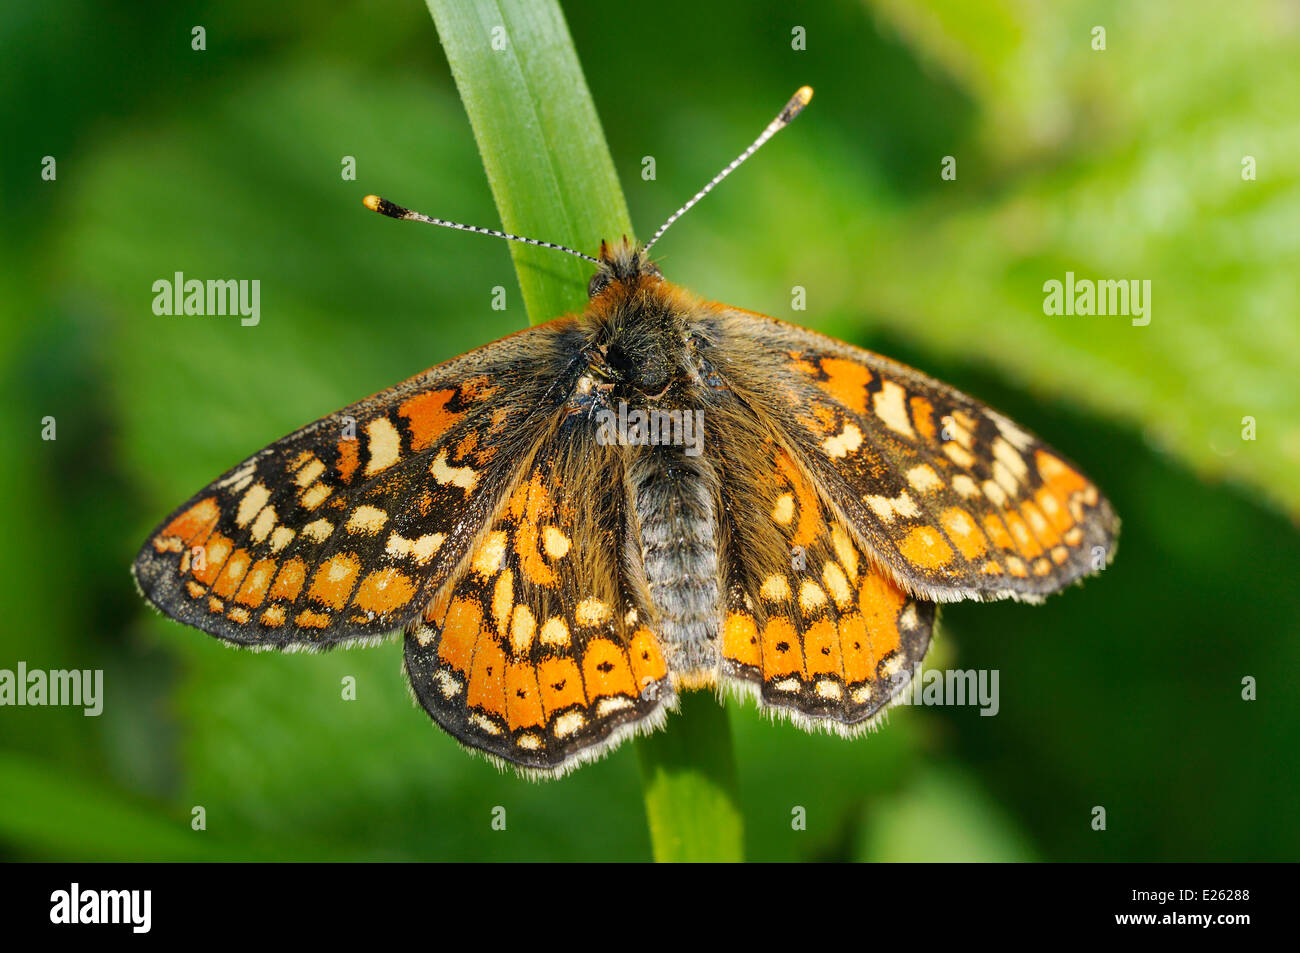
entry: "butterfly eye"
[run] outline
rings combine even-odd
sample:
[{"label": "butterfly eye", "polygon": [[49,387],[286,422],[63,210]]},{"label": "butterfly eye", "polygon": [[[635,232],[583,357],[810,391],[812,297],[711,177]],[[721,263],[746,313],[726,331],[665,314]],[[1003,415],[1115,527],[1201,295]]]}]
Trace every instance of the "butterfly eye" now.
[{"label": "butterfly eye", "polygon": [[588,291],[589,297],[593,298],[601,292],[609,283],[610,279],[608,275],[603,272],[598,272],[593,274],[589,282]]},{"label": "butterfly eye", "polygon": [[633,364],[630,358],[619,344],[615,343],[606,353],[606,367],[615,375],[625,378],[632,370]]}]

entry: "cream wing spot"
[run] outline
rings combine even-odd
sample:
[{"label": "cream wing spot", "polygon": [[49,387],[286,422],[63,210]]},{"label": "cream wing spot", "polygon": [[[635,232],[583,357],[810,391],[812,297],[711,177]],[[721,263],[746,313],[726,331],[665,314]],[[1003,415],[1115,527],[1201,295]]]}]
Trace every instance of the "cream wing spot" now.
[{"label": "cream wing spot", "polygon": [[608,622],[612,615],[609,605],[601,600],[594,598],[588,598],[579,603],[575,608],[574,617],[579,624],[585,626],[595,626]]},{"label": "cream wing spot", "polygon": [[506,531],[497,530],[490,533],[480,546],[472,560],[471,567],[473,571],[483,576],[491,575],[500,569],[503,563],[508,543]]},{"label": "cream wing spot", "polygon": [[585,718],[580,712],[575,711],[562,714],[555,719],[554,728],[554,734],[559,738],[567,737],[581,729],[585,724]]},{"label": "cream wing spot", "polygon": [[844,609],[849,608],[853,600],[853,592],[843,571],[836,563],[827,561],[823,571],[823,583],[838,607]]},{"label": "cream wing spot", "polygon": [[795,503],[793,495],[787,492],[780,495],[777,499],[771,512],[772,517],[779,525],[789,525],[793,519],[795,507]]},{"label": "cream wing spot", "polygon": [[531,610],[525,605],[519,604],[514,607],[511,619],[510,630],[510,640],[512,649],[517,657],[525,657],[531,648],[536,630],[536,622]]},{"label": "cream wing spot", "polygon": [[1028,465],[1021,454],[1003,437],[998,437],[993,441],[992,448],[995,459],[1007,467],[1010,472],[1016,476],[1018,480],[1023,481],[1028,473]]},{"label": "cream wing spot", "polygon": [[[271,534],[271,553],[279,553],[296,535],[295,531],[290,528],[283,526],[277,526]],[[320,520],[321,524],[326,521]]]},{"label": "cream wing spot", "polygon": [[944,431],[950,439],[968,451],[972,450],[974,445],[974,439],[971,428],[974,423],[969,417],[959,411],[957,414],[945,416],[942,421]]},{"label": "cream wing spot", "polygon": [[873,406],[875,414],[886,426],[898,433],[911,439],[915,439],[916,435],[909,420],[906,408],[906,393],[902,387],[893,381],[884,381],[881,390],[873,395]]},{"label": "cream wing spot", "polygon": [[994,480],[1005,492],[1009,497],[1013,497],[1018,493],[1019,484],[1011,470],[1000,460],[995,460],[992,467],[992,472]]},{"label": "cream wing spot", "polygon": [[317,543],[325,541],[333,532],[334,528],[333,524],[324,519],[319,519],[310,523],[303,527],[302,532],[303,536],[309,540]]},{"label": "cream wing spot", "polygon": [[850,582],[856,582],[858,571],[858,553],[847,533],[838,522],[832,526],[832,544],[837,558],[846,571]]},{"label": "cream wing spot", "polygon": [[975,464],[975,458],[971,453],[957,443],[953,442],[948,442],[943,445],[943,451],[948,458],[954,463],[963,468],[969,469]]},{"label": "cream wing spot", "polygon": [[299,502],[302,507],[310,511],[315,509],[332,493],[332,488],[317,481],[300,495]]},{"label": "cream wing spot", "polygon": [[208,566],[220,566],[225,560],[231,551],[231,547],[228,542],[221,539],[212,539],[206,544],[205,551],[206,562]]},{"label": "cream wing spot", "polygon": [[598,717],[604,718],[618,711],[625,710],[632,707],[632,703],[627,697],[621,696],[612,696],[600,700],[596,707],[596,713]]},{"label": "cream wing spot", "polygon": [[998,483],[991,480],[987,480],[982,485],[983,491],[988,500],[996,506],[1001,507],[1006,503],[1008,498],[1006,493]]},{"label": "cream wing spot", "polygon": [[277,519],[277,515],[274,506],[268,506],[263,508],[254,521],[250,530],[251,538],[258,543],[263,542],[275,526]]},{"label": "cream wing spot", "polygon": [[309,460],[297,471],[294,477],[294,482],[301,488],[305,488],[314,482],[325,471],[325,464],[314,456],[311,456]]},{"label": "cream wing spot", "polygon": [[370,476],[390,467],[399,461],[401,453],[400,435],[394,425],[385,417],[379,417],[369,422],[366,427],[368,454],[368,459],[365,470],[365,475]]},{"label": "cream wing spot", "polygon": [[787,577],[782,574],[772,574],[765,580],[760,589],[760,596],[769,601],[779,601],[789,599],[791,595],[791,591]]},{"label": "cream wing spot", "polygon": [[236,524],[242,528],[248,525],[270,499],[270,490],[263,484],[259,482],[254,484],[246,490],[239,504],[236,515]]},{"label": "cream wing spot", "polygon": [[382,529],[388,519],[388,513],[376,507],[368,505],[361,505],[354,510],[349,517],[345,527],[348,532],[375,535]]},{"label": "cream wing spot", "polygon": [[879,496],[867,496],[863,499],[882,522],[891,523],[896,517],[913,518],[920,515],[920,511],[908,493],[905,491],[895,498]]},{"label": "cream wing spot", "polygon": [[1022,511],[1029,523],[1032,531],[1036,534],[1041,537],[1045,536],[1050,530],[1046,520],[1043,515],[1037,508],[1030,506],[1023,506]]},{"label": "cream wing spot", "polygon": [[415,539],[408,539],[393,531],[386,544],[386,552],[391,556],[399,558],[403,557],[411,559],[420,565],[425,565],[440,548],[447,537],[444,533],[427,534]]},{"label": "cream wing spot", "polygon": [[969,537],[978,529],[965,512],[954,512],[945,516],[942,521],[943,529],[953,535],[963,538]]},{"label": "cream wing spot", "polygon": [[500,735],[502,731],[501,727],[492,719],[480,713],[476,712],[469,717],[469,721],[485,732],[494,736]]},{"label": "cream wing spot", "polygon": [[827,438],[821,445],[826,454],[833,458],[842,458],[857,450],[863,444],[863,436],[860,429],[854,424],[847,423],[839,435]]},{"label": "cream wing spot", "polygon": [[461,683],[450,672],[445,669],[440,669],[435,676],[444,697],[449,699],[455,697],[461,691]]},{"label": "cream wing spot", "polygon": [[799,598],[800,608],[806,615],[810,615],[827,603],[827,597],[825,591],[812,580],[804,580],[800,587]]},{"label": "cream wing spot", "polygon": [[943,483],[932,467],[927,464],[921,464],[907,471],[906,476],[913,489],[918,492],[923,493],[943,488]]},{"label": "cream wing spot", "polygon": [[570,643],[570,633],[568,627],[563,618],[554,615],[543,624],[540,634],[540,639],[544,646],[558,648],[566,648]]},{"label": "cream wing spot", "polygon": [[241,467],[227,478],[214,482],[214,488],[230,488],[232,493],[241,492],[250,485],[257,468],[256,463],[249,462]]},{"label": "cream wing spot", "polygon": [[491,607],[493,618],[499,635],[505,635],[514,603],[513,571],[507,569],[499,575],[494,586]]},{"label": "cream wing spot", "polygon": [[822,679],[817,682],[815,690],[818,696],[830,700],[838,700],[842,695],[842,686],[837,682],[827,679]]},{"label": "cream wing spot", "polygon": [[968,499],[980,496],[981,492],[975,481],[969,476],[965,474],[959,474],[952,478],[952,488],[962,497]]},{"label": "cream wing spot", "polygon": [[553,559],[559,559],[564,557],[570,549],[571,541],[564,533],[554,526],[547,526],[543,532],[543,547],[548,555]]},{"label": "cream wing spot", "polygon": [[478,472],[469,466],[454,467],[449,465],[447,452],[444,450],[439,453],[430,468],[430,473],[438,483],[445,485],[453,485],[459,487],[469,493],[474,489],[478,481]]},{"label": "cream wing spot", "polygon": [[995,412],[986,411],[989,418],[993,420],[1002,436],[1014,446],[1022,451],[1030,448],[1034,442],[1032,437],[1007,418]]}]

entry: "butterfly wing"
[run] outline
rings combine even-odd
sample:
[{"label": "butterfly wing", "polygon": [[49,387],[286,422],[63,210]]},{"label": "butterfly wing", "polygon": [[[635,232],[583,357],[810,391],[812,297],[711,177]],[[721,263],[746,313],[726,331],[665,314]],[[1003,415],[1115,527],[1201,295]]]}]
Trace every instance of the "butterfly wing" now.
[{"label": "butterfly wing", "polygon": [[865,728],[906,687],[929,647],[935,612],[935,604],[911,596],[868,558],[842,520],[823,501],[808,476],[755,413],[728,388],[718,387],[711,397],[713,412],[706,416],[707,445],[721,470],[721,542],[724,601],[721,625],[721,677],[724,685],[756,698],[762,707],[790,715],[803,728],[823,727],[849,735]]},{"label": "butterfly wing", "polygon": [[572,413],[531,460],[511,494],[502,503],[460,577],[406,631],[405,666],[415,697],[437,723],[465,745],[539,774],[555,774],[601,755],[631,733],[655,728],[675,702],[663,651],[648,624],[644,586],[627,567],[628,516],[617,454],[595,442],[583,412]]},{"label": "butterfly wing", "polygon": [[931,601],[1007,598],[1037,601],[1107,564],[1114,550],[1119,521],[1094,484],[1060,454],[994,410],[950,387],[889,359],[785,322],[735,309],[721,309],[698,329],[703,353],[739,398],[764,418],[858,544],[906,591]]},{"label": "butterfly wing", "polygon": [[518,333],[452,360],[292,433],[239,464],[186,502],[151,534],[134,562],[133,573],[143,594],[166,615],[237,644],[264,647],[324,646],[379,637],[417,616],[475,543],[523,464],[551,426],[564,400],[579,339],[573,320],[563,319]]}]

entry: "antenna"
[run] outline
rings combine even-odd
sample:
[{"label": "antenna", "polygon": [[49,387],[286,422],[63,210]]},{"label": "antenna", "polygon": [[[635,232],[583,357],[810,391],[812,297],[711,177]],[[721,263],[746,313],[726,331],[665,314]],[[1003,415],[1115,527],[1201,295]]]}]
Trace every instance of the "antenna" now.
[{"label": "antenna", "polygon": [[368,209],[397,220],[414,221],[497,237],[529,245],[558,250],[599,265],[599,260],[563,245],[515,235],[493,229],[463,224],[428,216],[408,209],[375,195],[367,195],[363,200],[363,205]]},{"label": "antenna", "polygon": [[643,248],[646,252],[658,241],[671,225],[752,155],[779,131],[792,122],[812,98],[813,90],[808,86],[803,86],[793,96],[779,114],[763,131],[757,139],[688,201],[668,218]]}]

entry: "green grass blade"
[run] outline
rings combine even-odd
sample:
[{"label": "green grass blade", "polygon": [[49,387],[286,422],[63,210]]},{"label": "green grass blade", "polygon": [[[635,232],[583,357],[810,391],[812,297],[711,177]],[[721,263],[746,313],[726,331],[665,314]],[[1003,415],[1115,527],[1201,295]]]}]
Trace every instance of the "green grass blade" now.
[{"label": "green grass blade", "polygon": [[[507,232],[562,244],[594,256],[601,240],[633,235],[627,209],[605,138],[562,13],[555,2],[500,3],[489,0],[427,0],[462,100],[469,116],[504,228]],[[510,246],[530,322],[537,324],[585,305],[587,282],[594,268],[590,263],[556,251],[512,242]]]},{"label": "green grass blade", "polygon": [[680,714],[671,718],[667,729],[637,741],[654,859],[659,862],[743,861],[743,818],[738,805],[738,783],[727,711],[709,691],[683,692]]}]

